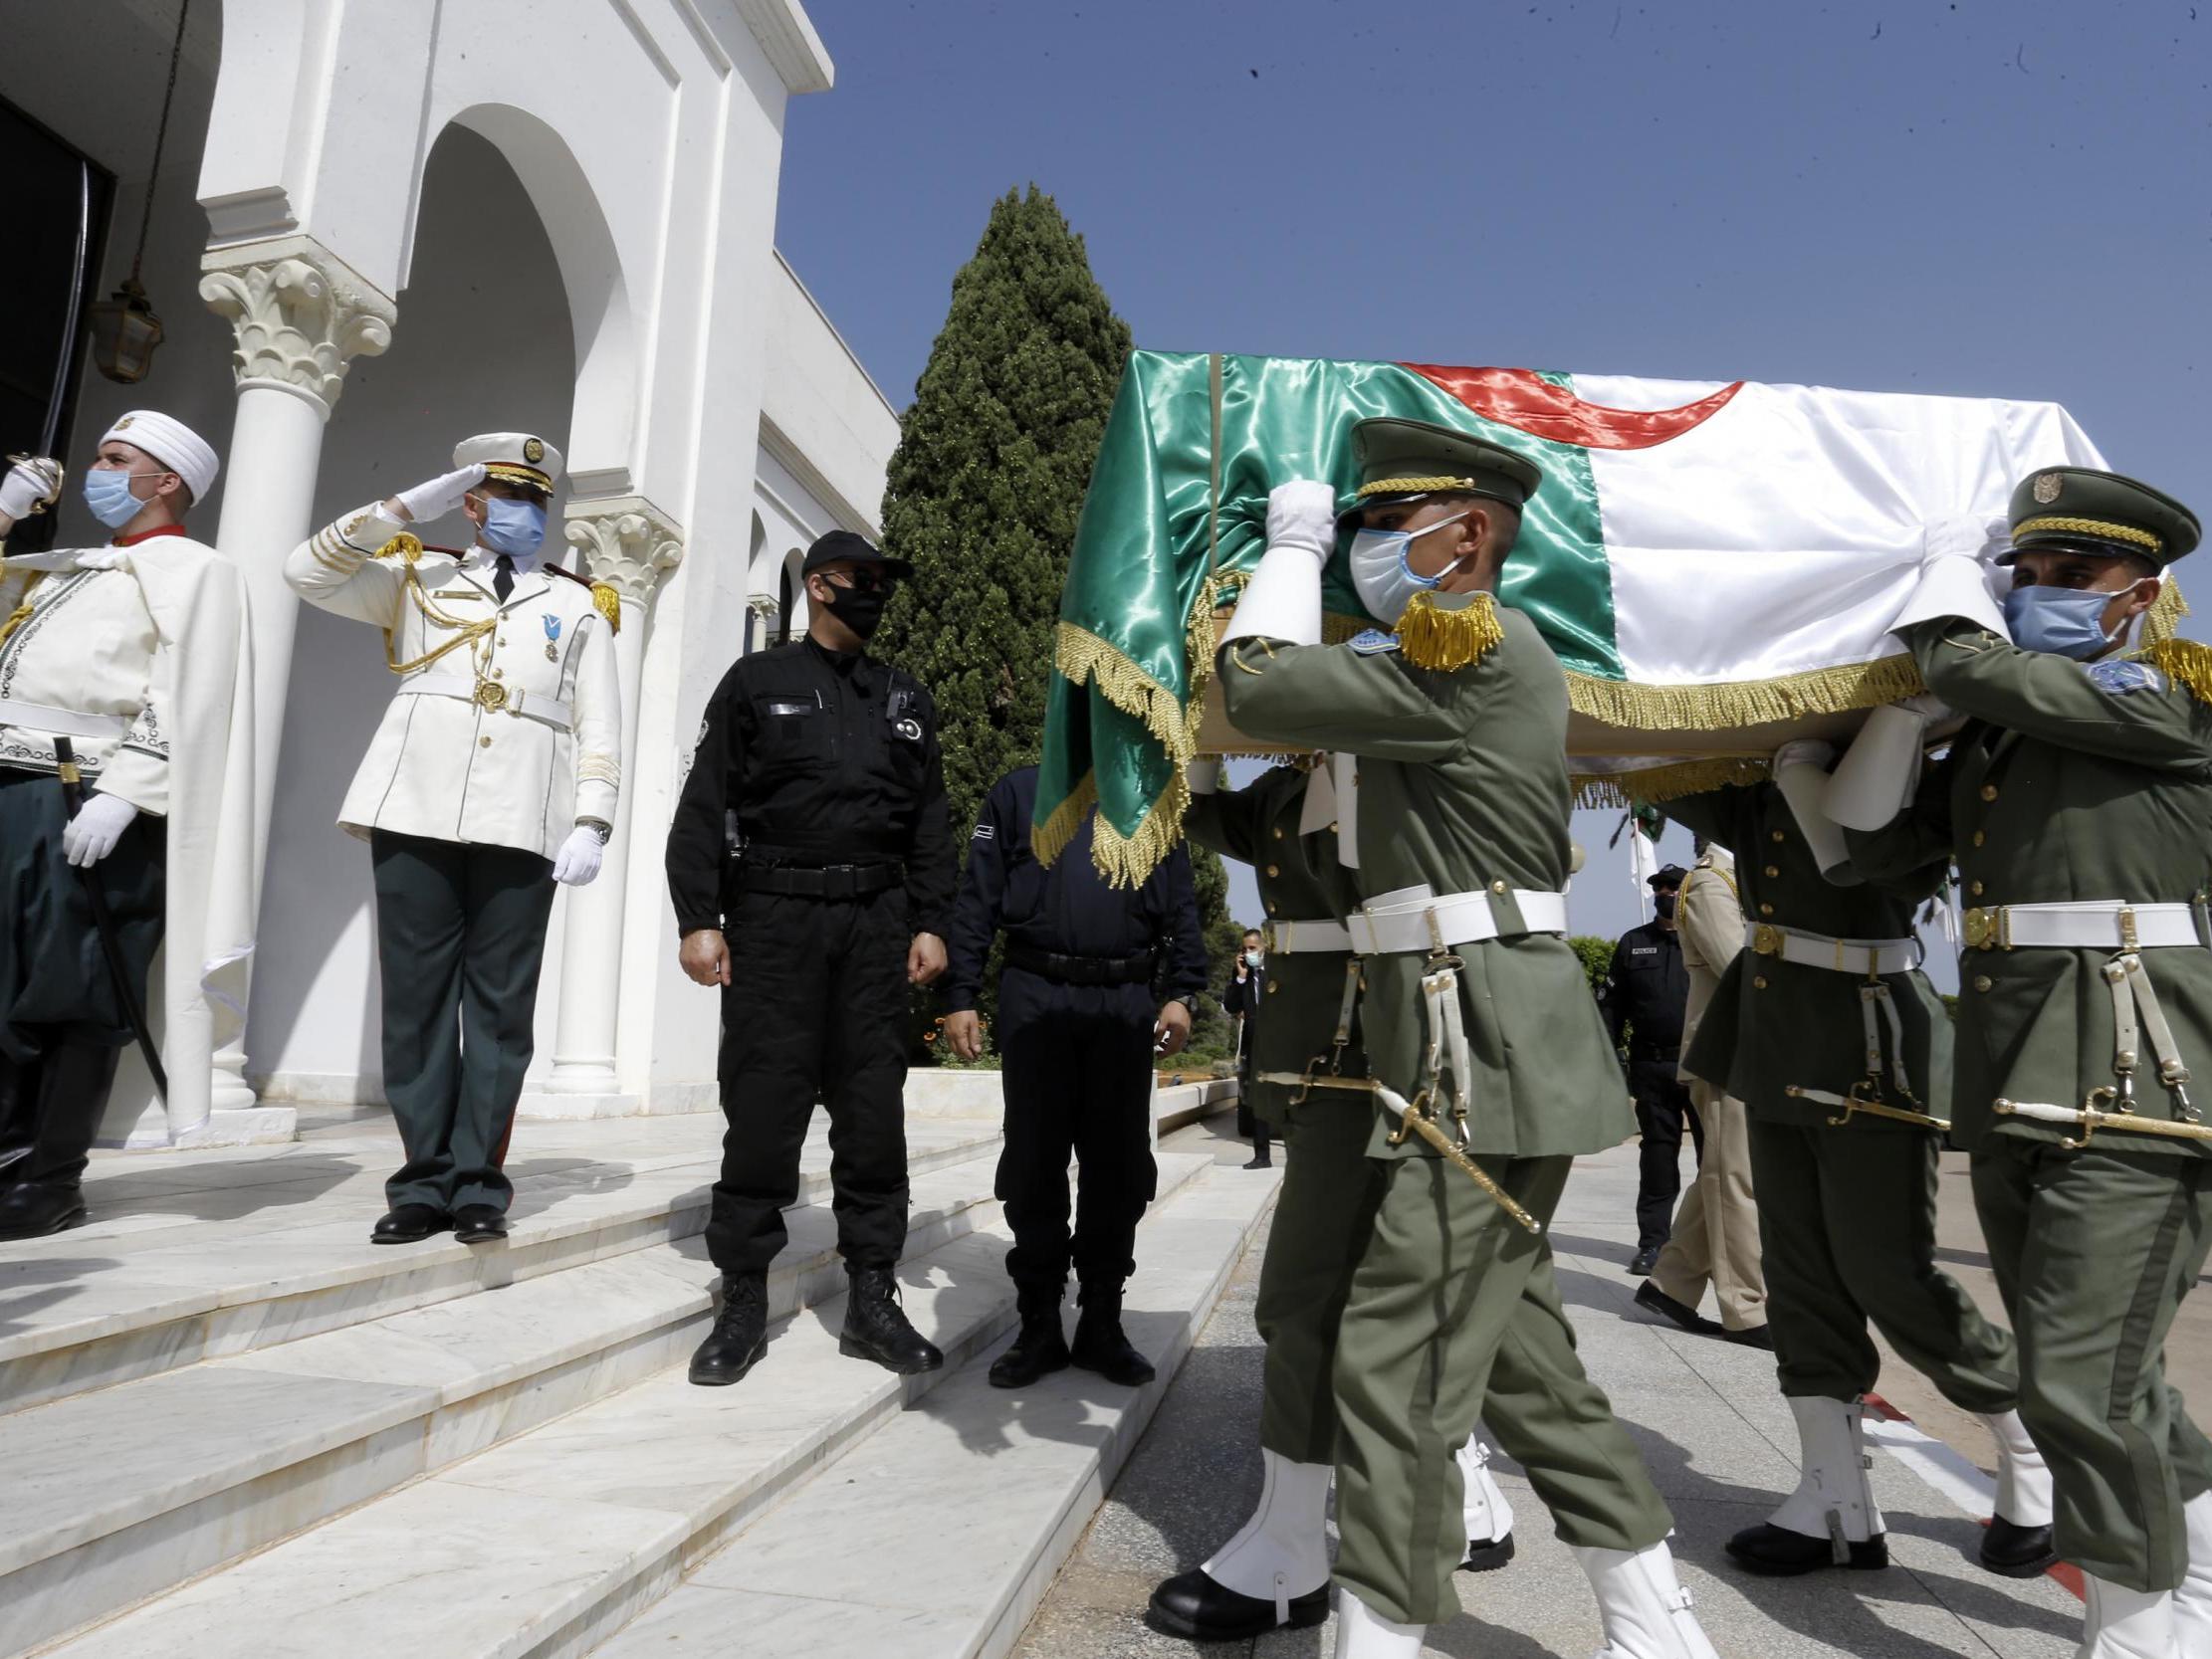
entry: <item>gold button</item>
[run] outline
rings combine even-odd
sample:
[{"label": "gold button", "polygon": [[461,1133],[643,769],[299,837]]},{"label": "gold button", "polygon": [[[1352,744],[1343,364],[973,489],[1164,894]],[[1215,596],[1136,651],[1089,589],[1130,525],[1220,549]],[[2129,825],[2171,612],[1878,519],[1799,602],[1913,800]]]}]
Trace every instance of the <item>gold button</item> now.
[{"label": "gold button", "polygon": [[1507,891],[1507,884],[1501,880],[1496,880],[1491,883],[1491,892],[1495,895],[1504,895]]},{"label": "gold button", "polygon": [[1764,867],[1764,875],[1769,878],[1778,878],[1780,874],[1779,868],[1772,865]]},{"label": "gold button", "polygon": [[1786,837],[1784,832],[1778,829],[1770,832],[1770,839],[1777,844],[1785,842]]},{"label": "gold button", "polygon": [[499,680],[504,679],[504,670],[496,667],[492,672],[492,679]]},{"label": "gold button", "polygon": [[1285,838],[1283,829],[1278,826],[1272,830],[1273,838],[1279,841]]},{"label": "gold button", "polygon": [[1264,908],[1269,915],[1273,915],[1277,912],[1277,907],[1276,903],[1272,901],[1267,901]]},{"label": "gold button", "polygon": [[1992,980],[1987,976],[1976,976],[1972,982],[1973,989],[1978,992],[1986,992],[1992,987]]},{"label": "gold button", "polygon": [[1762,903],[1759,907],[1760,914],[1763,916],[1771,916],[1773,913],[1773,906],[1769,903]]},{"label": "gold button", "polygon": [[1265,874],[1270,878],[1275,878],[1280,876],[1279,867],[1273,864],[1269,864],[1265,870]]},{"label": "gold button", "polygon": [[1993,801],[1998,798],[1998,787],[1992,783],[1986,783],[1980,787],[1980,797],[1985,801]]},{"label": "gold button", "polygon": [[488,734],[480,737],[480,746],[487,748],[492,746],[493,738]]},{"label": "gold button", "polygon": [[1270,979],[1268,986],[1268,993],[1273,994],[1280,991],[1281,983],[1279,979]]},{"label": "gold button", "polygon": [[1753,981],[1754,988],[1763,990],[1767,988],[1768,982],[1764,976],[1756,976]]},{"label": "gold button", "polygon": [[1984,884],[1978,879],[1969,884],[1969,893],[1973,896],[1980,896],[1984,890]]},{"label": "gold button", "polygon": [[1979,847],[1985,843],[1986,837],[1985,832],[1976,829],[1971,838],[1972,845]]},{"label": "gold button", "polygon": [[1328,832],[1332,834],[1338,833],[1338,823],[1332,820],[1328,826]]},{"label": "gold button", "polygon": [[507,642],[506,636],[498,636],[497,643],[504,646]]}]

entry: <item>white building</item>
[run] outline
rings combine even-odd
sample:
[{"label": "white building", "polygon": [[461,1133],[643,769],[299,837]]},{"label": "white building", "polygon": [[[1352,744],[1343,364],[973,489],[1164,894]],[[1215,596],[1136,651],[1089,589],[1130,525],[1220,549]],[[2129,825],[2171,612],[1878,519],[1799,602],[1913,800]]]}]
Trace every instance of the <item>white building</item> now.
[{"label": "white building", "polygon": [[[831,87],[832,64],[796,0],[189,0],[160,166],[150,170],[183,0],[0,0],[0,200],[9,201],[11,297],[0,330],[0,450],[35,447],[35,413],[53,395],[65,418],[56,451],[76,467],[121,409],[159,407],[196,427],[224,457],[223,479],[192,524],[247,572],[257,662],[259,808],[266,848],[246,1048],[217,1061],[217,1133],[239,1138],[289,1135],[294,1105],[377,1102],[379,1025],[367,855],[332,819],[392,684],[374,632],[298,604],[279,574],[290,546],[338,513],[444,470],[456,440],[479,430],[532,429],[562,447],[568,563],[619,588],[626,750],[621,814],[601,879],[555,904],[525,1115],[689,1110],[712,1100],[717,1025],[714,998],[678,973],[660,847],[705,699],[734,656],[790,624],[791,563],[814,535],[837,525],[872,534],[897,419],[772,243],[787,99]],[[167,332],[142,383],[115,385],[65,346],[59,299],[74,283],[79,191],[91,200],[84,297],[105,298],[128,275],[150,189],[142,284]],[[106,1137],[159,1141],[162,1121],[141,1073],[124,1075]],[[71,491],[60,527],[65,544],[105,539]]]}]

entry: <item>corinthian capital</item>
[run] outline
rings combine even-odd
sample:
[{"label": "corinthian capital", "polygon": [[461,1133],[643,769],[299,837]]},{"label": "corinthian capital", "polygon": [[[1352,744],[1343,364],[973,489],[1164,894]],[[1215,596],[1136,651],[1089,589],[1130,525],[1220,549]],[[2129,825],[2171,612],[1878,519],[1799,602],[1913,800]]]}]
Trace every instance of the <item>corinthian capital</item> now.
[{"label": "corinthian capital", "polygon": [[313,239],[299,236],[211,251],[204,256],[200,295],[213,310],[230,319],[235,330],[234,373],[238,387],[265,386],[283,388],[313,400],[327,416],[338,399],[347,365],[354,355],[382,353],[389,345],[397,311],[393,303]]},{"label": "corinthian capital", "polygon": [[662,576],[681,562],[684,549],[682,528],[642,496],[626,496],[569,502],[563,529],[567,542],[581,551],[590,578],[611,585],[628,606],[645,606]]}]

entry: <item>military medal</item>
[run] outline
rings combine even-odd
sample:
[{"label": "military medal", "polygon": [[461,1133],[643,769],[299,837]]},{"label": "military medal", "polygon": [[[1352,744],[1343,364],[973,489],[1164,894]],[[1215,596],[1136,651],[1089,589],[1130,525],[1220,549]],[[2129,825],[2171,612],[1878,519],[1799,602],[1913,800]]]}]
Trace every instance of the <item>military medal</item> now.
[{"label": "military medal", "polygon": [[556,644],[561,628],[560,618],[552,614],[546,614],[541,618],[547,636],[546,655],[549,661],[558,661]]}]

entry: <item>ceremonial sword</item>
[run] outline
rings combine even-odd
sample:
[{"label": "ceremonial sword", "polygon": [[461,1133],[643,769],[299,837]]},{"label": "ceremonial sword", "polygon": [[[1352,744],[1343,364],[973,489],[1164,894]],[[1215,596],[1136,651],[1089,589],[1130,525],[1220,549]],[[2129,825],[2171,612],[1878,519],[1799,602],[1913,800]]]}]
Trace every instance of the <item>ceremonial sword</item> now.
[{"label": "ceremonial sword", "polygon": [[[132,989],[105,890],[97,878],[95,867],[79,867],[104,957],[120,1007],[144,1057],[158,1099],[166,1106],[167,1079],[145,1011]],[[70,738],[56,735],[53,741],[68,816],[74,819],[84,803],[83,781]]]}]

